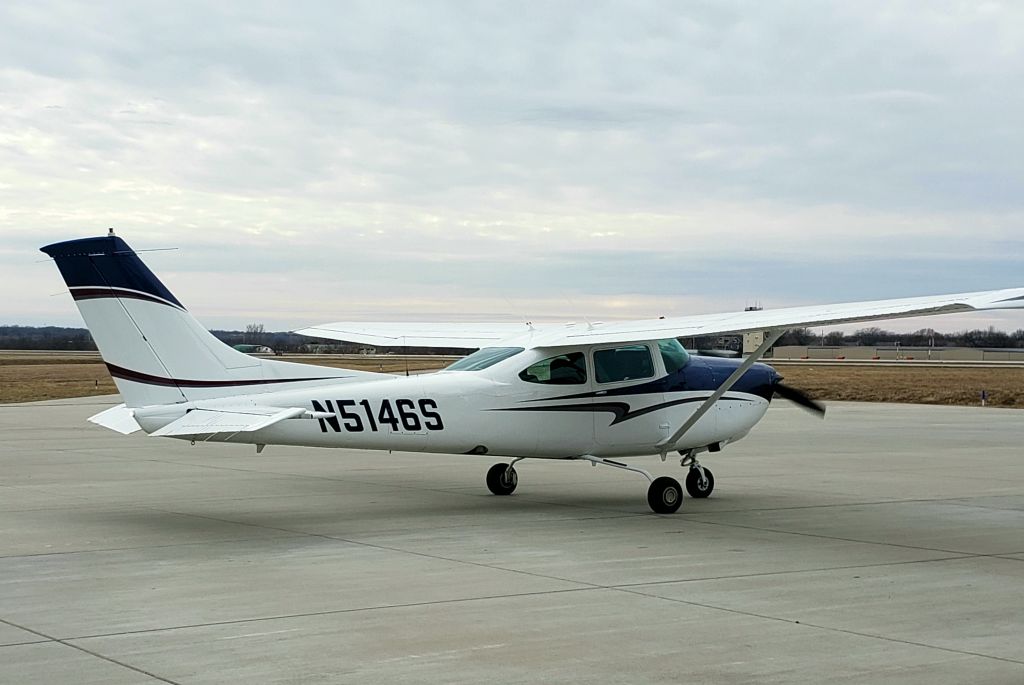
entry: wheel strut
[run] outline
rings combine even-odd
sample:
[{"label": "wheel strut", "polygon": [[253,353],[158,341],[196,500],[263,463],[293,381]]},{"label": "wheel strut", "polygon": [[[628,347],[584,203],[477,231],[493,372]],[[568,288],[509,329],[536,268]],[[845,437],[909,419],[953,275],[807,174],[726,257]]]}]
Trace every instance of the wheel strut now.
[{"label": "wheel strut", "polygon": [[646,470],[639,468],[630,466],[621,462],[603,458],[596,457],[591,455],[584,455],[574,458],[590,462],[593,466],[604,465],[641,474],[650,482],[654,482],[654,477]]},{"label": "wheel strut", "polygon": [[641,474],[649,480],[648,499],[649,506],[655,513],[664,514],[673,513],[678,510],[682,502],[682,488],[676,480],[670,477],[661,477],[655,478],[646,470],[628,465],[621,462],[589,455],[582,455],[574,459],[589,461],[593,466],[604,465]]}]

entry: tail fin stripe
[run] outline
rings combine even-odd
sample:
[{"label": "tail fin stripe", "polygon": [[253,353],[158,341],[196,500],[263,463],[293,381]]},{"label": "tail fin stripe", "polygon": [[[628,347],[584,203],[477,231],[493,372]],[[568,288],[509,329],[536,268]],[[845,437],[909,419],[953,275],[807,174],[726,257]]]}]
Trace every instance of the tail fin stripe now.
[{"label": "tail fin stripe", "polygon": [[184,311],[183,307],[175,303],[153,295],[139,291],[125,288],[109,287],[96,287],[76,286],[69,289],[75,301],[90,299],[117,298],[136,299],[171,306]]},{"label": "tail fin stripe", "polygon": [[142,384],[163,386],[205,388],[262,385],[325,380],[339,380],[348,376],[336,376],[309,378],[219,380],[194,380],[169,378],[138,372],[106,362],[107,369],[113,377]]}]

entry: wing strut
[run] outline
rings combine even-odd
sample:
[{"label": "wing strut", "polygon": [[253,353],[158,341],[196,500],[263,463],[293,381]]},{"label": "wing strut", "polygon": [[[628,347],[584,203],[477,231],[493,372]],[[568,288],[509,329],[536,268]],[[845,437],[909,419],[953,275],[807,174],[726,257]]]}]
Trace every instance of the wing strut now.
[{"label": "wing strut", "polygon": [[657,445],[662,450],[661,454],[663,458],[681,438],[716,402],[730,390],[733,386],[753,364],[760,360],[770,347],[785,333],[786,329],[781,329],[770,332],[760,346],[741,363],[736,369],[698,408],[671,436],[660,441]]}]

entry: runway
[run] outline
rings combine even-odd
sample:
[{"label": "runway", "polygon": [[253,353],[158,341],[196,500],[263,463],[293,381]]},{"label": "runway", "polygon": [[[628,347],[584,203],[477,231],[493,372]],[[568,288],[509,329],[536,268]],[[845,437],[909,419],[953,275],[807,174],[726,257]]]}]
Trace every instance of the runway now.
[{"label": "runway", "polygon": [[[105,683],[400,683],[404,682],[513,683],[1024,683],[1024,412],[1005,409],[832,403],[824,422],[779,402],[747,439],[704,461],[715,472],[717,489],[711,500],[686,500],[678,515],[653,516],[645,500],[646,482],[637,475],[575,463],[521,462],[517,494],[494,498],[483,484],[490,458],[269,447],[259,456],[252,447],[198,444],[115,434],[83,421],[112,402],[99,397],[0,407],[0,682]],[[678,463],[641,458],[635,464],[682,478]]]}]

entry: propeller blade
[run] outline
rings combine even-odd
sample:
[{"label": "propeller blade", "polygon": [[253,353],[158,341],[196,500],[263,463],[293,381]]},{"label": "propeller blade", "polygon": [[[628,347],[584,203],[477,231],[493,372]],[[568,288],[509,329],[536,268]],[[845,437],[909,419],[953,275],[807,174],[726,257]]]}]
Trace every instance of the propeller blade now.
[{"label": "propeller blade", "polygon": [[815,400],[802,391],[792,387],[777,382],[774,387],[775,394],[793,402],[805,409],[814,413],[823,418],[827,408],[821,403]]}]

